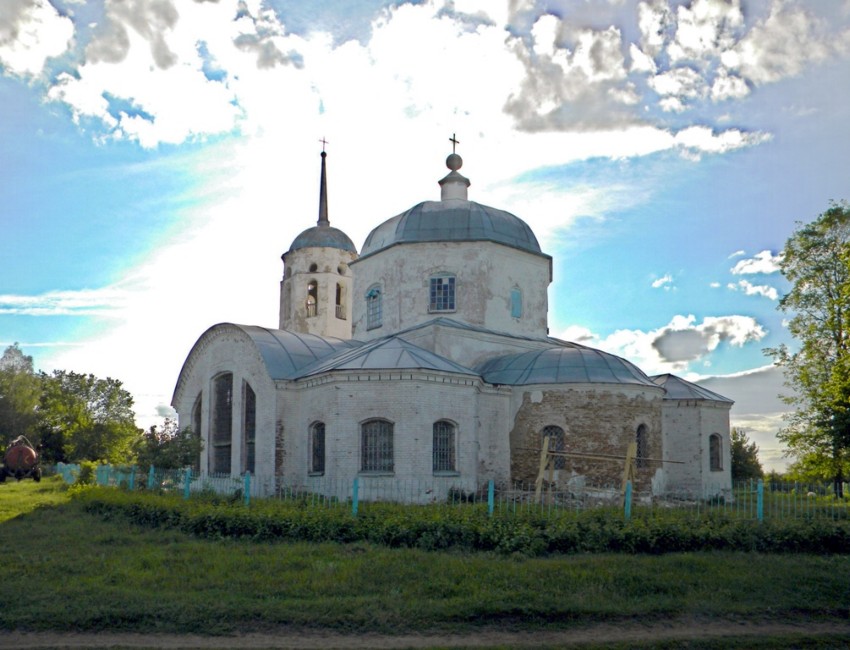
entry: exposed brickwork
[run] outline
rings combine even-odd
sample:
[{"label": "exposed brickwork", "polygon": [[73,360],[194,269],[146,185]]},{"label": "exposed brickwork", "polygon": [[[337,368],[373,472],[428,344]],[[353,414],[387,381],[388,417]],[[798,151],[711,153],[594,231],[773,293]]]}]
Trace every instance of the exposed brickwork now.
[{"label": "exposed brickwork", "polygon": [[[511,478],[518,482],[533,482],[537,478],[542,440],[540,434],[546,425],[560,426],[565,432],[565,446],[567,451],[625,456],[628,443],[634,442],[637,428],[641,423],[648,427],[648,457],[659,458],[661,454],[661,391],[620,390],[612,385],[581,390],[569,388],[558,390],[525,391],[510,434],[511,456]],[[562,478],[573,474],[586,476],[588,483],[596,485],[617,484],[621,481],[624,466],[622,462],[568,459],[564,470],[559,473]],[[648,464],[637,472],[636,490],[649,490],[651,477],[658,468],[658,464]]]}]

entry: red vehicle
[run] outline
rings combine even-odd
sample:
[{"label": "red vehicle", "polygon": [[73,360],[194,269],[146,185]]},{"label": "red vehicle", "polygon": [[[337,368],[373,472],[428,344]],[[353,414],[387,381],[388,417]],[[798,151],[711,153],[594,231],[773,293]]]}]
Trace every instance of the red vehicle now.
[{"label": "red vehicle", "polygon": [[37,451],[23,435],[12,440],[5,452],[4,463],[0,468],[0,483],[4,482],[7,477],[13,477],[19,480],[26,478],[32,478],[36,482],[40,481],[42,473],[39,463],[40,459]]}]

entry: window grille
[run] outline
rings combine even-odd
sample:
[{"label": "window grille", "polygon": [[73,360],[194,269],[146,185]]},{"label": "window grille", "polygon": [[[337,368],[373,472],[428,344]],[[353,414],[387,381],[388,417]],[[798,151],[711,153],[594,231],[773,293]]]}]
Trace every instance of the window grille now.
[{"label": "window grille", "polygon": [[438,421],[433,424],[433,472],[450,471],[456,471],[455,432],[455,425],[447,421]]},{"label": "window grille", "polygon": [[[565,437],[564,430],[557,426],[552,425],[544,427],[542,432],[541,441],[541,445],[545,437],[549,436],[549,451],[561,452],[565,451]],[[553,468],[557,470],[565,469],[566,465],[566,458],[562,456],[555,456],[553,460]]]},{"label": "window grille", "polygon": [[394,472],[393,440],[393,424],[383,420],[371,420],[361,424],[361,472]]},{"label": "window grille", "polygon": [[717,434],[712,434],[709,439],[709,449],[710,471],[722,471],[722,445],[720,436]]},{"label": "window grille", "polygon": [[367,330],[381,327],[382,323],[382,294],[380,286],[374,286],[366,293]]},{"label": "window grille", "polygon": [[453,311],[456,309],[455,276],[438,276],[430,279],[430,298],[429,311],[434,312]]},{"label": "window grille", "polygon": [[649,440],[648,429],[645,424],[640,424],[637,429],[635,436],[636,450],[635,465],[637,469],[648,467],[649,447]]},{"label": "window grille", "polygon": [[310,463],[309,472],[315,474],[323,474],[325,471],[325,423],[318,422],[313,424],[310,430]]},{"label": "window grille", "polygon": [[245,457],[244,470],[248,472],[255,473],[255,464],[256,416],[256,398],[255,393],[249,384],[245,383],[245,397],[243,406],[244,420],[244,451]]},{"label": "window grille", "polygon": [[212,452],[213,466],[211,471],[215,473],[231,473],[232,419],[232,396],[233,376],[229,372],[214,378],[214,411],[212,433]]}]

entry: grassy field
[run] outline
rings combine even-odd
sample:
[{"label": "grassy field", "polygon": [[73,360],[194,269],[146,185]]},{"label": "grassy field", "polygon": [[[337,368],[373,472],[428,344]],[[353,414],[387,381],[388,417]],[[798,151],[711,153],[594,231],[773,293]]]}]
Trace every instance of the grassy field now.
[{"label": "grassy field", "polygon": [[[847,621],[850,614],[850,556],[766,555],[751,553],[687,553],[652,556],[617,554],[558,556],[532,559],[486,553],[433,552],[379,547],[367,544],[318,544],[197,539],[173,530],[148,530],[131,525],[121,518],[106,519],[83,512],[56,478],[37,484],[30,481],[0,485],[0,546],[3,550],[3,605],[0,609],[1,630],[118,631],[222,634],[243,631],[275,630],[283,626],[353,632],[468,631],[486,626],[548,630],[606,622],[649,622],[675,619],[747,621]],[[833,636],[802,645],[802,637],[787,647],[839,647],[850,644],[850,636]],[[786,647],[778,642],[768,646],[746,644],[738,647]],[[728,639],[721,645],[693,645],[687,647],[730,647]]]}]

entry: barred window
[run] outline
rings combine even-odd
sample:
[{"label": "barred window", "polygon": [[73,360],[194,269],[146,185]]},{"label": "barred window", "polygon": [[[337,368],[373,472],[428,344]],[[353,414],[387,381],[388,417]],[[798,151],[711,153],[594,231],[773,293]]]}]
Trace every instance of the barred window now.
[{"label": "barred window", "polygon": [[[565,451],[565,436],[564,431],[561,427],[550,425],[543,428],[541,439],[541,444],[545,437],[549,436],[549,451],[561,452]],[[553,466],[557,471],[566,467],[566,458],[562,456],[555,456]]]},{"label": "barred window", "polygon": [[306,308],[308,317],[313,317],[317,315],[318,289],[317,281],[313,280],[308,283],[307,291]]},{"label": "barred window", "polygon": [[455,311],[456,307],[455,293],[456,279],[454,275],[445,275],[430,278],[430,295],[429,312]]},{"label": "barred window", "polygon": [[433,472],[450,471],[456,471],[456,433],[456,428],[454,424],[448,421],[443,420],[433,423]]},{"label": "barred window", "polygon": [[232,397],[233,375],[229,372],[214,378],[214,394],[213,417],[211,437],[212,473],[231,473],[232,419]]},{"label": "barred window", "polygon": [[256,415],[256,398],[255,393],[249,384],[246,381],[245,385],[243,409],[243,447],[244,461],[243,465],[244,471],[255,473],[255,465]]},{"label": "barred window", "polygon": [[[202,416],[202,406],[203,402],[202,397],[202,393],[199,393],[194,404],[192,414],[192,433],[197,438],[201,438]],[[200,455],[194,459],[192,466],[192,470],[196,473],[200,471]]]},{"label": "barred window", "polygon": [[709,436],[709,451],[710,471],[722,471],[722,442],[720,436],[716,433]]},{"label": "barred window", "polygon": [[380,285],[375,285],[368,290],[366,296],[366,304],[367,330],[381,327],[382,323],[382,294]]},{"label": "barred window", "polygon": [[648,467],[648,427],[644,424],[642,424],[637,427],[635,440],[636,444],[636,453],[635,464],[638,469]]},{"label": "barred window", "polygon": [[378,419],[364,422],[361,426],[361,472],[394,472],[393,435],[393,423]]},{"label": "barred window", "polygon": [[309,472],[313,474],[324,474],[325,470],[325,424],[322,422],[315,422],[310,429],[310,459]]}]

